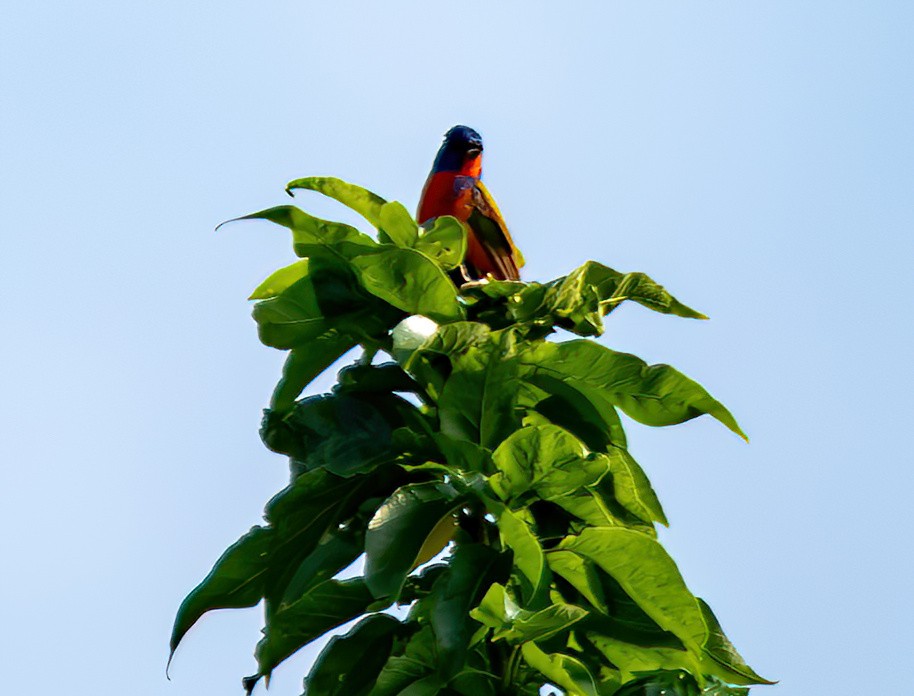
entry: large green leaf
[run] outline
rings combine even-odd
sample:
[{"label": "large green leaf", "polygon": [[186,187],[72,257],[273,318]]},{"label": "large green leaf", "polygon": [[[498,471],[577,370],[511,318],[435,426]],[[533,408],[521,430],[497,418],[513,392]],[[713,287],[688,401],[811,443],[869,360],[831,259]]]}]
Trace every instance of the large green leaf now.
[{"label": "large green leaf", "polygon": [[615,447],[611,447],[606,451],[615,499],[631,513],[648,524],[655,521],[667,525],[667,520],[661,505],[644,471],[625,449]]},{"label": "large green leaf", "polygon": [[704,654],[715,663],[714,668],[707,671],[716,674],[729,683],[742,685],[763,684],[770,684],[774,683],[758,675],[745,661],[724,633],[716,617],[708,604],[698,597],[699,605],[708,628],[708,637],[704,647]]},{"label": "large green leaf", "polygon": [[439,322],[457,321],[463,317],[463,310],[457,299],[457,290],[441,267],[417,250],[387,246],[379,248],[373,252],[353,257],[351,261],[365,290],[406,313],[423,315]]},{"label": "large green leaf", "polygon": [[587,340],[575,340],[558,344],[542,343],[519,356],[534,376],[541,375],[563,382],[585,395],[591,401],[602,396],[637,421],[651,426],[662,426],[680,423],[704,414],[711,415],[741,437],[746,437],[729,411],[700,385],[668,365],[649,365],[635,356],[615,351]]},{"label": "large green leaf", "polygon": [[254,289],[248,300],[260,300],[269,299],[278,295],[292,285],[308,275],[310,264],[309,259],[303,259],[279,269],[271,274]]},{"label": "large green leaf", "polygon": [[485,325],[474,322],[457,322],[440,327],[409,359],[405,367],[438,398],[438,413],[442,433],[452,439],[468,441],[492,448],[518,426],[520,418],[514,407],[518,385],[516,360],[505,359],[513,354],[513,337],[505,333],[491,332]]},{"label": "large green leaf", "polygon": [[522,650],[523,658],[529,665],[540,672],[550,682],[562,688],[571,696],[599,696],[593,675],[581,661],[568,655],[560,654],[548,654],[544,652],[532,642],[523,643]]},{"label": "large green leaf", "polygon": [[278,206],[235,219],[238,220],[264,219],[287,228],[292,232],[294,252],[301,257],[330,257],[342,260],[375,248],[378,243],[352,226],[341,223],[317,218],[293,206]]},{"label": "large green leaf", "polygon": [[407,575],[414,566],[427,539],[441,520],[462,504],[463,500],[452,486],[439,482],[428,482],[411,484],[401,487],[380,506],[369,524],[365,542],[366,561],[365,576],[367,585],[376,597],[396,597],[400,591]]},{"label": "large green leaf", "polygon": [[462,669],[465,662],[471,628],[470,610],[481,600],[488,586],[497,579],[500,562],[499,554],[491,547],[480,544],[459,544],[451,559],[449,568],[437,582],[430,597],[432,602],[431,625],[435,635],[439,674],[446,679],[451,678]]},{"label": "large green leaf", "polygon": [[615,580],[624,591],[660,628],[677,636],[683,644],[697,654],[709,634],[698,602],[686,586],[674,562],[656,540],[641,532],[619,527],[586,528],[579,536],[566,538],[558,548],[570,551],[592,561]]},{"label": "large green leaf", "polygon": [[308,177],[290,181],[286,187],[286,191],[290,193],[296,189],[306,189],[321,193],[336,200],[357,212],[377,228],[381,225],[381,210],[386,201],[379,196],[361,187],[333,177]]},{"label": "large green leaf", "polygon": [[493,453],[493,461],[499,472],[490,478],[490,485],[505,500],[518,498],[531,489],[540,497],[545,500],[551,500],[571,493],[583,486],[594,484],[609,471],[609,463],[604,455],[588,453],[582,442],[562,428],[550,424],[524,427],[510,435]]},{"label": "large green leaf", "polygon": [[362,696],[370,690],[388,659],[396,636],[404,633],[406,628],[400,621],[391,616],[383,614],[373,614],[362,620],[345,635],[334,637],[319,655],[305,681],[304,696]]},{"label": "large green leaf", "polygon": [[436,658],[435,636],[430,626],[427,625],[411,636],[401,653],[392,655],[383,668],[370,692],[370,696],[398,696],[413,686],[418,684],[414,690],[420,694],[432,684],[442,685],[442,681],[439,675],[435,672]]},{"label": "large green leaf", "polygon": [[493,640],[506,640],[511,643],[546,640],[565,631],[588,615],[588,611],[580,607],[562,602],[557,602],[539,611],[524,610],[517,606],[501,584],[493,583],[490,587],[479,606],[470,612],[471,617],[488,627],[494,629]]},{"label": "large green leaf", "polygon": [[336,262],[316,259],[309,262],[306,275],[268,299],[256,302],[253,312],[262,342],[275,348],[286,349],[306,345],[317,338],[334,331],[347,334],[356,342],[364,336],[385,335],[390,323],[398,317],[362,290],[352,270]]},{"label": "large green leaf", "polygon": [[679,302],[663,287],[643,273],[622,273],[596,262],[589,261],[556,283],[550,302],[551,308],[556,316],[571,322],[573,330],[585,334],[591,333],[599,335],[602,331],[601,314],[608,314],[624,300],[631,300],[656,311],[688,318],[707,319],[704,315]]},{"label": "large green leaf", "polygon": [[611,481],[606,477],[595,485],[585,486],[569,494],[554,498],[552,502],[589,525],[596,527],[617,527],[621,526],[636,529],[656,538],[656,532],[652,524],[639,518],[620,505],[614,498]]},{"label": "large green leaf", "polygon": [[[347,580],[328,580],[313,586],[293,603],[282,607],[270,616],[264,630],[264,636],[258,644],[255,654],[258,662],[258,677],[268,676],[276,666],[299,649],[330,630],[363,614],[375,600],[360,577]],[[248,681],[249,694],[255,682]]]},{"label": "large green leaf", "polygon": [[365,524],[386,496],[405,480],[404,474],[395,468],[389,467],[370,474],[345,478],[336,476],[323,469],[317,469],[300,474],[290,485],[267,504],[266,517],[275,531],[270,551],[270,571],[265,593],[268,615],[291,600],[285,592],[301,566],[330,532],[340,531],[340,525]]},{"label": "large green leaf", "polygon": [[657,672],[663,670],[684,670],[698,675],[702,671],[700,662],[692,652],[682,649],[638,644],[602,634],[587,631],[586,638],[599,652],[602,656],[620,669],[624,678],[628,679],[634,675]]},{"label": "large green leaf", "polygon": [[397,201],[382,204],[378,214],[380,228],[395,245],[402,247],[413,247],[416,243],[419,231],[418,226],[404,206]]},{"label": "large green leaf", "polygon": [[182,602],[175,619],[170,644],[172,655],[185,634],[203,614],[213,609],[250,607],[255,605],[263,598],[269,562],[268,553],[273,540],[273,529],[256,526],[226,550],[203,581]]},{"label": "large green leaf", "polygon": [[537,537],[520,515],[501,505],[489,505],[489,510],[496,512],[499,531],[503,542],[513,551],[513,563],[519,572],[519,579],[526,606],[536,606],[543,598],[548,587],[550,579],[543,550]]},{"label": "large green leaf", "polygon": [[450,216],[442,216],[435,218],[430,228],[423,229],[415,245],[416,249],[432,259],[446,270],[450,270],[460,265],[466,253],[467,237],[466,229],[460,221]]},{"label": "large green leaf", "polygon": [[521,610],[509,625],[495,633],[495,639],[504,639],[512,643],[521,643],[531,641],[543,641],[563,633],[587,616],[588,612],[583,608],[570,604],[559,602],[537,612],[532,612]]},{"label": "large green leaf", "polygon": [[[534,376],[535,383],[539,385],[528,390],[532,400],[524,406],[543,416],[556,425],[564,428],[576,436],[592,451],[603,452],[613,445],[623,447],[626,443],[625,434],[619,417],[614,408],[603,399],[594,403],[562,381],[540,376]],[[536,394],[537,389],[543,394]]]}]

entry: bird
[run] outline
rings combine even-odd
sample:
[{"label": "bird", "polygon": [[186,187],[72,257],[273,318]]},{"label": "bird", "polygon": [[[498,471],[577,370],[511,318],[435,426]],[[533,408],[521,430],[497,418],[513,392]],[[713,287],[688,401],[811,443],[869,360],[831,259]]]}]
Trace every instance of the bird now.
[{"label": "bird", "polygon": [[463,264],[451,274],[457,284],[490,280],[520,280],[519,270],[524,264],[523,256],[515,245],[495,201],[481,180],[483,147],[481,135],[469,126],[457,125],[447,131],[424,186],[418,207],[417,220],[423,225],[439,216],[450,215],[461,221],[467,229],[467,252]]}]

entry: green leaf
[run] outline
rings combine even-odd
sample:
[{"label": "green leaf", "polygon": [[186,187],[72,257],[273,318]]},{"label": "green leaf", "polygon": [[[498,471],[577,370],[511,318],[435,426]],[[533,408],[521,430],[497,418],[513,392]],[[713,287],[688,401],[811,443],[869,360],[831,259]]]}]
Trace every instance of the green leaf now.
[{"label": "green leaf", "polygon": [[349,334],[356,343],[362,336],[386,333],[389,320],[394,318],[361,290],[351,270],[335,262],[313,259],[309,264],[307,275],[282,290],[278,295],[256,303],[253,312],[261,340],[267,345],[281,349],[298,347],[332,331]]},{"label": "green leaf", "polygon": [[555,284],[551,291],[552,295],[549,300],[550,309],[559,318],[570,322],[570,329],[584,335],[600,335],[603,329],[601,315],[611,313],[622,301],[631,300],[656,311],[688,318],[707,319],[704,315],[679,302],[664,288],[643,273],[621,273],[599,263],[589,261]]},{"label": "green leaf", "polygon": [[698,597],[700,608],[708,629],[708,637],[703,649],[706,656],[715,663],[716,670],[708,670],[716,674],[729,683],[742,685],[763,684],[771,684],[775,683],[760,676],[748,665],[724,633],[716,617],[708,604]]},{"label": "green leaf", "polygon": [[566,580],[597,609],[605,613],[609,613],[609,606],[599,577],[596,565],[591,561],[574,552],[558,549],[551,550],[547,555],[547,561],[551,570]]},{"label": "green leaf", "polygon": [[324,535],[314,549],[300,564],[285,589],[281,600],[277,608],[281,610],[297,601],[316,585],[330,579],[357,559],[363,551],[364,537],[364,525],[351,524],[336,529],[332,529]]},{"label": "green leaf", "polygon": [[[664,288],[645,274],[640,272],[622,273],[598,263],[591,261],[580,268],[577,273],[596,286],[601,302],[605,306],[604,313],[608,314],[624,300],[632,300],[654,311],[686,318],[706,320],[707,316],[681,303]],[[574,279],[569,289],[573,293]],[[573,279],[574,273],[565,280]]]},{"label": "green leaf", "polygon": [[[627,679],[641,674],[669,670],[674,671],[685,670],[691,673],[700,674],[703,669],[693,653],[683,649],[639,644],[613,637],[592,632],[586,632],[586,638],[605,658],[620,669],[623,677]],[[642,692],[632,691],[633,694]]]},{"label": "green leaf", "polygon": [[375,601],[361,577],[347,580],[329,580],[315,585],[293,603],[285,606],[273,613],[264,629],[264,636],[258,644],[255,654],[258,662],[258,677],[268,676],[277,665],[301,648],[330,630],[361,615]]},{"label": "green leaf", "polygon": [[693,677],[689,674],[677,669],[659,670],[627,683],[617,692],[616,696],[699,696],[702,691]]},{"label": "green leaf", "polygon": [[562,428],[551,424],[524,427],[516,431],[499,445],[493,454],[493,461],[499,473],[490,478],[490,485],[505,500],[518,498],[532,488],[542,500],[550,500],[572,493],[581,487],[595,483],[610,470],[605,456],[588,452],[581,441]]},{"label": "green leaf", "polygon": [[294,253],[301,257],[328,257],[343,260],[377,247],[377,243],[372,239],[355,228],[346,224],[317,218],[293,206],[278,206],[229,221],[260,219],[267,220],[287,228],[292,232]]},{"label": "green leaf", "polygon": [[257,604],[263,597],[268,567],[268,552],[273,539],[273,529],[256,526],[226,550],[203,581],[184,599],[176,615],[170,642],[172,656],[182,638],[203,614],[214,609],[251,607]]},{"label": "green leaf", "polygon": [[624,591],[660,628],[677,636],[685,646],[697,653],[705,643],[708,633],[697,601],[687,588],[674,562],[656,540],[640,532],[624,528],[586,528],[579,536],[566,538],[559,547],[591,560],[616,581]]},{"label": "green leaf", "polygon": [[436,482],[408,484],[394,492],[377,511],[369,524],[365,542],[366,561],[365,568],[365,577],[367,585],[375,597],[396,597],[400,591],[407,575],[414,566],[427,539],[441,520],[462,504],[462,499],[452,485]]},{"label": "green leaf", "polygon": [[249,296],[248,300],[261,300],[275,297],[295,283],[308,275],[309,265],[309,259],[303,259],[282,268],[274,272],[263,281]]},{"label": "green leaf", "polygon": [[418,238],[419,229],[416,223],[406,209],[401,203],[394,201],[382,205],[378,214],[380,228],[386,233],[393,243],[400,247],[414,247]]},{"label": "green leaf", "polygon": [[305,681],[304,696],[360,696],[370,690],[388,659],[396,637],[403,634],[406,628],[401,622],[391,616],[383,614],[373,614],[362,620],[345,635],[334,637],[321,652]]},{"label": "green leaf", "polygon": [[637,421],[651,426],[662,426],[680,423],[704,414],[711,415],[741,437],[746,437],[729,411],[700,385],[668,365],[648,365],[636,356],[611,350],[591,341],[574,340],[558,344],[543,343],[521,355],[522,361],[537,375],[546,376],[564,382],[586,396],[592,402],[602,396]]},{"label": "green leaf", "polygon": [[398,410],[414,410],[413,406],[391,394],[368,397],[350,393],[309,397],[296,404],[293,412],[283,418],[280,423],[265,421],[264,434],[266,443],[271,449],[293,456],[295,468],[306,470],[322,468],[341,476],[350,476],[372,470],[379,465],[393,460],[399,453],[393,444],[393,429],[405,423]]},{"label": "green leaf", "polygon": [[265,515],[274,530],[275,538],[270,550],[270,572],[265,591],[268,619],[271,612],[281,605],[287,588],[300,566],[316,548],[329,532],[338,531],[341,525],[364,524],[384,498],[405,480],[403,474],[397,468],[389,467],[369,474],[347,478],[338,477],[320,468],[300,474],[288,487],[274,497],[267,505]]},{"label": "green leaf", "polygon": [[460,221],[450,216],[442,216],[434,219],[430,228],[422,230],[416,243],[415,248],[436,262],[446,270],[450,270],[457,267],[462,263],[466,253],[467,239],[466,229]]},{"label": "green leaf", "polygon": [[438,672],[445,679],[451,678],[462,669],[466,659],[467,648],[471,630],[469,612],[478,603],[487,587],[495,580],[499,563],[499,554],[490,547],[480,544],[464,544],[457,546],[448,569],[437,583],[430,598],[433,602],[430,620],[435,635],[438,660]]},{"label": "green leaf", "polygon": [[509,625],[511,617],[515,616],[520,609],[506,592],[505,587],[499,583],[492,583],[478,606],[470,611],[470,617],[487,627],[500,629]]},{"label": "green leaf", "polygon": [[430,626],[426,625],[409,639],[402,653],[391,656],[382,670],[374,686],[370,692],[370,696],[398,696],[412,685],[432,676],[435,681],[439,679],[438,675],[433,673],[435,669],[435,638]]},{"label": "green leaf", "polygon": [[567,655],[559,654],[546,654],[532,642],[527,642],[521,647],[524,660],[532,667],[545,676],[548,681],[562,688],[571,696],[599,696],[593,676],[584,664],[575,658]]},{"label": "green leaf", "polygon": [[590,401],[583,395],[559,380],[547,378],[543,379],[536,377],[534,379],[539,388],[545,391],[545,397],[539,397],[527,406],[553,423],[569,431],[577,437],[592,451],[603,452],[612,446],[624,447],[626,443],[624,431],[619,417],[614,408],[603,399],[595,403]]},{"label": "green leaf", "polygon": [[588,611],[580,607],[562,602],[558,602],[542,610],[535,612],[521,610],[508,626],[495,632],[495,639],[504,639],[512,643],[522,643],[530,641],[543,641],[562,633],[583,619],[588,615]]},{"label": "green leaf", "polygon": [[596,484],[582,487],[570,494],[553,498],[552,502],[589,525],[596,527],[629,527],[656,538],[656,532],[652,523],[636,516],[620,505],[614,497],[611,477],[606,477]]},{"label": "green leaf", "polygon": [[481,444],[485,447],[494,447],[519,425],[519,414],[515,408],[516,394],[519,387],[517,361],[508,359],[513,353],[513,337],[504,333],[490,332],[480,324],[458,323],[440,328],[434,337],[422,347],[421,354],[436,352],[447,356],[451,369],[438,398],[438,412],[442,433],[452,438]]},{"label": "green leaf", "polygon": [[525,605],[536,606],[543,598],[548,588],[550,579],[543,550],[536,536],[524,520],[505,506],[495,505],[488,508],[497,515],[498,526],[502,541],[513,551],[513,563],[519,572],[519,578]]},{"label": "green leaf", "polygon": [[613,447],[608,449],[607,454],[611,476],[613,490],[616,500],[631,513],[648,524],[655,521],[668,526],[668,522],[658,498],[643,470],[625,449]]},{"label": "green leaf", "polygon": [[291,194],[294,189],[305,189],[315,191],[334,199],[358,213],[374,226],[378,228],[381,224],[381,210],[386,201],[379,196],[361,187],[354,185],[333,177],[308,177],[291,181],[286,187],[286,191]]},{"label": "green leaf", "polygon": [[273,393],[270,404],[271,409],[280,414],[289,411],[293,406],[295,401],[310,383],[333,363],[354,346],[355,342],[351,337],[331,331],[316,338],[305,346],[292,349],[283,365],[282,376]]},{"label": "green leaf", "polygon": [[412,249],[386,247],[351,259],[351,263],[356,270],[362,285],[368,292],[407,313],[423,315],[439,322],[457,321],[463,318],[463,310],[457,299],[457,289],[442,269],[422,253]]}]

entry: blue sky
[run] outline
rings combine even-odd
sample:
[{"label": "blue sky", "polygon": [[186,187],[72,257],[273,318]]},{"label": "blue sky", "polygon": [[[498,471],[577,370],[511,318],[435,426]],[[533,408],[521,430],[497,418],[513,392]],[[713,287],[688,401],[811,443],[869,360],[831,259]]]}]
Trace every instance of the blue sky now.
[{"label": "blue sky", "polygon": [[[245,296],[269,271],[292,260],[287,237],[263,222],[213,229],[219,221],[287,201],[281,188],[293,177],[322,174],[350,179],[413,208],[443,131],[457,122],[477,127],[487,142],[485,177],[528,260],[525,279],[552,279],[591,257],[621,270],[645,271],[713,320],[695,323],[628,306],[610,318],[604,344],[683,369],[728,405],[753,439],[749,446],[707,418],[664,430],[630,426],[632,452],[651,476],[673,526],[661,535],[693,591],[709,600],[736,645],[758,671],[782,682],[752,693],[791,696],[892,693],[910,665],[914,566],[910,557],[912,280],[914,213],[914,6],[907,2],[663,2],[261,3],[67,3],[51,0],[6,8],[0,34],[0,190],[5,338],[0,345],[0,505],[4,556],[0,640],[5,688],[12,694],[241,694],[239,677],[253,672],[259,610],[214,613],[188,635],[164,681],[168,634],[176,606],[228,544],[258,521],[263,504],[287,479],[285,463],[260,445],[256,430],[283,356],[258,344]],[[314,653],[305,650],[276,672],[271,694],[295,696]],[[352,220],[333,203],[302,194],[299,203],[318,214]]]}]

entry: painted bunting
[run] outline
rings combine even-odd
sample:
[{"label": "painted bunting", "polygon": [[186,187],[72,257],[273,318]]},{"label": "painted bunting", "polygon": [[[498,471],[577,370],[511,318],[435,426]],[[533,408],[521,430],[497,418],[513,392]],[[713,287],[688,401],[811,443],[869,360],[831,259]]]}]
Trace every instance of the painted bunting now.
[{"label": "painted bunting", "polygon": [[520,280],[519,270],[524,264],[523,257],[513,242],[503,218],[491,195],[481,181],[482,156],[483,150],[482,140],[478,132],[466,126],[456,125],[448,131],[438,152],[421,196],[417,217],[421,224],[441,215],[452,215],[466,224],[468,235],[468,246],[464,264],[452,274],[458,284],[489,278],[500,280]]}]

